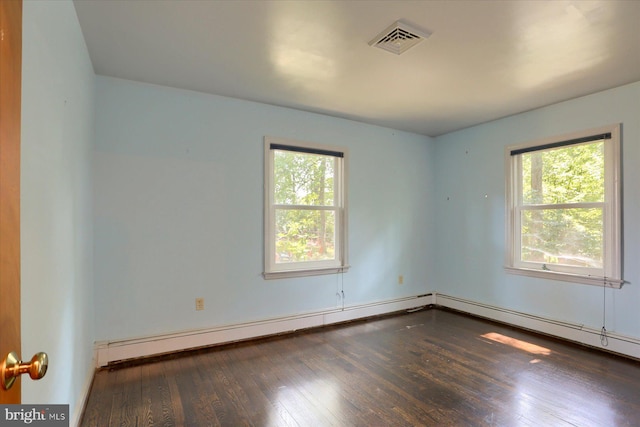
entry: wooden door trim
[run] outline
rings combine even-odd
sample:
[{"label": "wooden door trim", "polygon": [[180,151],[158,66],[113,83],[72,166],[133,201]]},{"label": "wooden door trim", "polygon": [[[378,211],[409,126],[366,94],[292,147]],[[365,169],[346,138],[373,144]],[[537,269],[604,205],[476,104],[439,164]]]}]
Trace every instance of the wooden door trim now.
[{"label": "wooden door trim", "polygon": [[[21,352],[20,299],[20,142],[21,120],[21,73],[22,51],[22,0],[0,0],[0,7],[0,360],[11,351]],[[9,391],[0,391],[0,403],[20,403],[21,391],[19,379]]]}]

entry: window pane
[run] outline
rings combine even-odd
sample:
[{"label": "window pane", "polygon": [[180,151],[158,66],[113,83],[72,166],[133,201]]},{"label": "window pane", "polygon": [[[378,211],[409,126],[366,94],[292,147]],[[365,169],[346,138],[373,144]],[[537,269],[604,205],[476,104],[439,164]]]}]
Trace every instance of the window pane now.
[{"label": "window pane", "polygon": [[599,268],[603,268],[603,210],[599,208],[577,208],[567,209],[526,210],[522,212],[522,244],[521,257],[522,261]]},{"label": "window pane", "polygon": [[331,260],[335,259],[335,212],[324,210],[310,210],[276,209],[276,263]]},{"label": "window pane", "polygon": [[569,146],[553,149],[522,154],[522,180],[523,198],[524,204],[547,204],[589,202],[604,202],[604,141]]},{"label": "window pane", "polygon": [[275,204],[334,206],[334,176],[335,158],[331,156],[303,153],[279,150],[274,150],[274,174]]}]

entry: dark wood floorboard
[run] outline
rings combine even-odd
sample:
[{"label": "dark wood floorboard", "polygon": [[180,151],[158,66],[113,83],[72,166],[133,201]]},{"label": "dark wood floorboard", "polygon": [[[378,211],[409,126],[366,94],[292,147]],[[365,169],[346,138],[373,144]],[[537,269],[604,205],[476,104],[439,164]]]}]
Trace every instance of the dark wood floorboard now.
[{"label": "dark wood floorboard", "polygon": [[218,347],[149,363],[97,372],[81,425],[85,427],[122,426],[440,426],[640,426],[640,363],[503,325],[444,310],[432,309],[408,314],[374,319],[246,343]]}]

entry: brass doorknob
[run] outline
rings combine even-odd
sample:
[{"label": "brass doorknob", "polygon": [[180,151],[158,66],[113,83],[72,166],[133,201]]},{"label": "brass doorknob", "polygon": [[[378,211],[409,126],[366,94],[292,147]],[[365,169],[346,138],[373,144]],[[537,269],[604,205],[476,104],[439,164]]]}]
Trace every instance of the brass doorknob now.
[{"label": "brass doorknob", "polygon": [[36,380],[40,379],[45,376],[48,365],[48,357],[46,353],[40,352],[34,355],[29,363],[24,363],[18,359],[18,355],[14,352],[10,352],[0,365],[0,384],[3,390],[7,390],[11,388],[14,383],[16,378],[22,374],[28,373],[31,379]]}]

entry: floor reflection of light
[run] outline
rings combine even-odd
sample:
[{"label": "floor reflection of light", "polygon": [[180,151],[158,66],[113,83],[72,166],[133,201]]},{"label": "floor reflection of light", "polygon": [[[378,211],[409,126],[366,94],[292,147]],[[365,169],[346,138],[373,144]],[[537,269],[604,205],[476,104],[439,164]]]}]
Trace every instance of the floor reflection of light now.
[{"label": "floor reflection of light", "polygon": [[327,414],[327,416],[317,420],[316,424],[320,424],[328,418],[331,419],[331,414],[340,414],[341,408],[341,400],[338,391],[338,386],[330,381],[320,379],[316,379],[305,383],[278,387],[277,392],[276,403],[274,409],[270,415],[270,424],[275,426],[292,424],[297,425],[314,416],[310,415],[318,412]]},{"label": "floor reflection of light", "polygon": [[519,420],[524,419],[524,420],[531,419],[535,420],[536,416],[532,409],[536,406],[532,405],[531,398],[527,393],[519,390],[519,391],[516,395],[517,402],[516,411],[517,417]]},{"label": "floor reflection of light", "polygon": [[518,374],[516,380],[516,391],[513,395],[513,410],[514,422],[508,424],[513,426],[548,425],[579,425],[612,426],[616,425],[616,413],[607,394],[594,389],[590,381],[575,377],[572,371],[560,372],[556,371],[553,377],[545,377],[540,374],[525,370]]},{"label": "floor reflection of light", "polygon": [[548,355],[552,353],[549,349],[524,341],[513,338],[497,333],[488,333],[480,336],[484,338],[503,344],[534,354],[543,355]]}]

